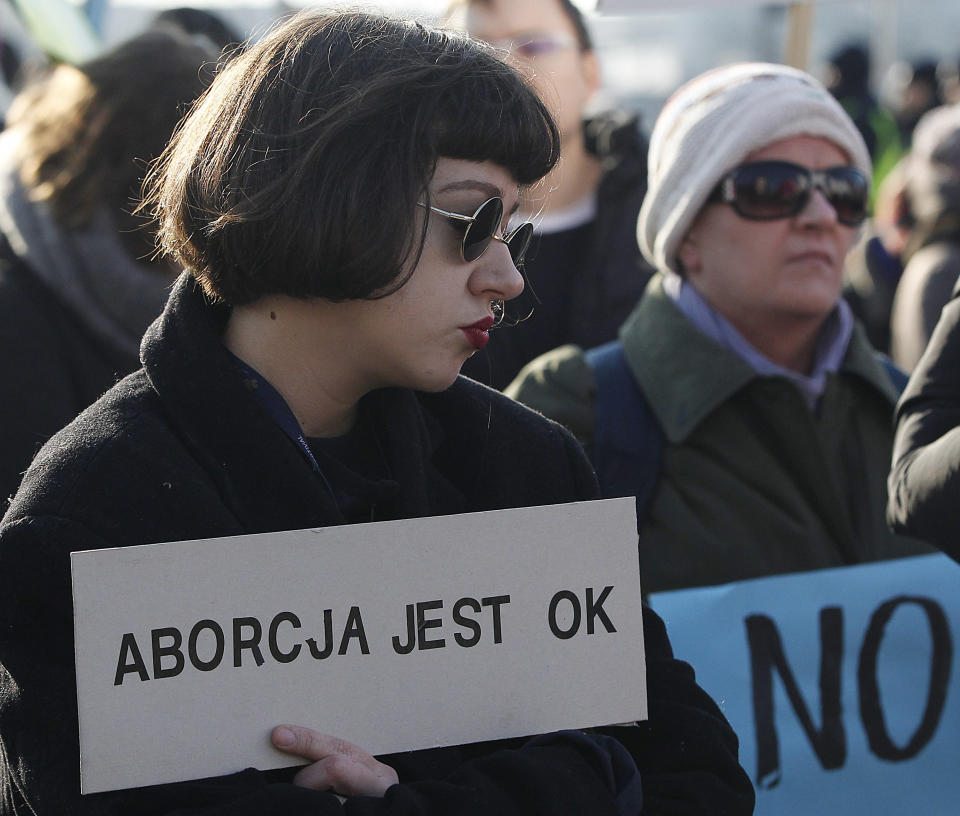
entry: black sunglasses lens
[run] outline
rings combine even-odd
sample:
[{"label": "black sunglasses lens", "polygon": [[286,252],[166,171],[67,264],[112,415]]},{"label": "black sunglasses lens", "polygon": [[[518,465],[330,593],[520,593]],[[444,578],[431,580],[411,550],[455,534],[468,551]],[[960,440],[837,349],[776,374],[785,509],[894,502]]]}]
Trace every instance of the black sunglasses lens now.
[{"label": "black sunglasses lens", "polygon": [[513,262],[516,267],[520,267],[523,261],[532,239],[533,229],[533,223],[527,222],[520,225],[512,234],[508,240],[508,248]]},{"label": "black sunglasses lens", "polygon": [[[758,220],[773,220],[797,215],[806,205],[813,186],[810,172],[804,168],[787,162],[768,161],[744,164],[731,174],[733,185],[733,206],[742,217]],[[858,226],[866,218],[869,195],[869,180],[858,168],[842,166],[822,170],[821,181],[815,185],[820,188],[835,211],[839,222],[848,226]]]},{"label": "black sunglasses lens", "polygon": [[468,227],[463,239],[462,252],[465,261],[470,262],[477,260],[487,248],[501,221],[503,212],[503,204],[499,198],[491,198],[482,204],[475,214],[474,219]]},{"label": "black sunglasses lens", "polygon": [[774,162],[759,162],[742,166],[733,174],[734,190],[734,208],[745,217],[760,220],[773,220],[791,216],[799,212],[806,200],[809,189],[809,178],[801,168]]},{"label": "black sunglasses lens", "polygon": [[866,217],[869,194],[869,183],[865,175],[851,167],[837,167],[826,170],[824,184],[826,197],[835,210],[839,222],[848,226],[859,226]]}]

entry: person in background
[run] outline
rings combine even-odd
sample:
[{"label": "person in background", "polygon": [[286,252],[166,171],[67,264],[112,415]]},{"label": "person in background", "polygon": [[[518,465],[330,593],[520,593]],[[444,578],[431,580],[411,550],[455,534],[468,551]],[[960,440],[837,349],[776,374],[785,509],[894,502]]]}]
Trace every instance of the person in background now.
[{"label": "person in background", "polygon": [[488,347],[466,363],[464,374],[501,389],[534,357],[564,342],[590,346],[612,339],[641,293],[652,272],[639,253],[634,226],[646,187],[646,143],[635,115],[615,110],[587,117],[588,108],[601,83],[599,62],[582,12],[568,0],[463,0],[455,5],[465,13],[465,28],[470,35],[507,51],[513,63],[531,75],[534,86],[556,118],[561,134],[561,161],[536,196],[525,199],[521,211],[536,224],[535,236],[523,269],[528,291],[511,308],[511,316],[521,320],[510,332],[497,333]]},{"label": "person in background", "polygon": [[892,529],[900,533],[921,538],[934,544],[956,560],[960,562],[960,503],[957,499],[960,488],[960,346],[960,287],[956,287],[951,300],[944,306],[924,352],[921,356],[897,407],[896,432],[888,481],[889,497],[887,516]]},{"label": "person in background", "polygon": [[151,23],[152,26],[171,25],[179,28],[194,37],[205,37],[220,52],[227,50],[232,53],[241,46],[243,39],[222,17],[208,10],[189,7],[177,7],[164,10],[158,13]]},{"label": "person in background", "polygon": [[900,133],[901,142],[907,150],[911,146],[914,130],[921,117],[927,112],[941,105],[945,102],[941,85],[937,60],[929,58],[920,58],[910,61],[900,61],[890,66],[884,81],[887,88],[888,103],[895,117]]},{"label": "person in background", "polygon": [[872,184],[875,216],[866,223],[845,264],[845,280],[843,295],[862,324],[872,345],[884,353],[889,353],[890,312],[895,289],[902,270],[898,252],[892,250],[891,233],[886,222],[889,203],[896,187],[903,150],[896,121],[891,112],[879,103],[870,86],[871,66],[868,45],[853,41],[841,47],[831,55],[827,65],[825,85],[850,117],[863,137],[871,157],[873,169]]},{"label": "person in background", "polygon": [[872,161],[874,188],[878,187],[903,154],[897,123],[891,112],[881,105],[872,92],[870,86],[871,67],[869,50],[866,44],[857,42],[844,45],[832,54],[828,62],[826,86],[851,118],[863,137]]},{"label": "person in background", "polygon": [[36,451],[51,436],[123,376],[139,367],[138,346],[144,330],[163,308],[174,274],[167,262],[153,260],[153,235],[133,212],[148,162],[160,154],[180,118],[210,80],[206,66],[216,59],[217,51],[177,30],[167,27],[146,31],[81,66],[60,65],[19,93],[8,115],[8,128],[0,137],[0,365],[0,494],[4,508]]},{"label": "person in background", "polygon": [[651,592],[918,554],[928,549],[922,543],[890,533],[885,522],[885,482],[892,440],[890,417],[898,392],[893,372],[882,364],[840,296],[843,260],[867,212],[871,165],[863,138],[842,108],[816,79],[792,67],[746,62],[709,71],[681,87],[662,108],[651,137],[648,193],[637,224],[641,247],[658,272],[615,343],[586,353],[576,346],[562,347],[531,363],[505,392],[568,426],[590,448],[605,495],[638,495],[639,545],[643,587]]},{"label": "person in background", "polygon": [[[503,301],[518,295],[524,283],[519,271],[532,227],[512,220],[522,190],[548,174],[559,157],[559,135],[549,113],[526,81],[488,48],[463,36],[371,14],[306,11],[283,24],[226,65],[178,131],[148,184],[162,245],[184,268],[161,315],[143,336],[141,369],[124,379],[46,444],[31,466],[0,527],[0,789],[0,814],[19,798],[22,812],[75,816],[131,814],[465,816],[627,816],[645,812],[737,816],[752,813],[754,792],[737,759],[737,739],[718,708],[696,684],[690,667],[674,659],[663,623],[651,610],[643,613],[649,719],[643,723],[380,757],[311,729],[324,723],[267,723],[274,746],[307,764],[268,773],[252,769],[217,779],[81,796],[69,555],[74,551],[569,502],[597,497],[596,477],[570,434],[493,390],[458,375],[463,362],[486,343]],[[403,718],[404,698],[385,676],[381,683]]]},{"label": "person in background", "polygon": [[960,104],[936,108],[924,116],[917,125],[906,167],[905,204],[910,226],[909,236],[902,256],[905,267],[896,290],[891,313],[891,355],[895,363],[906,371],[912,371],[920,358],[960,275]]},{"label": "person in background", "polygon": [[903,269],[901,257],[907,245],[910,231],[910,218],[905,195],[907,156],[901,158],[883,180],[874,195],[873,214],[865,221],[858,238],[845,260],[843,295],[854,315],[861,322],[871,345],[884,354],[890,353],[890,319],[894,297]]}]

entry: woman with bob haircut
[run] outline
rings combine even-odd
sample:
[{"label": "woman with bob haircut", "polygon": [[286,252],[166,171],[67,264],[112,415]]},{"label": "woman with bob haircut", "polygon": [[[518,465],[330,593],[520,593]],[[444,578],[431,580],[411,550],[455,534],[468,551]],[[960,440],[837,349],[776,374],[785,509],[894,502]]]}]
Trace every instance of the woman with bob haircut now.
[{"label": "woman with bob haircut", "polygon": [[380,758],[300,724],[273,727],[272,744],[308,762],[303,770],[249,770],[220,779],[80,796],[69,560],[72,551],[564,502],[597,497],[597,483],[579,447],[565,430],[458,374],[462,362],[486,343],[505,301],[519,293],[528,225],[507,226],[521,188],[542,178],[558,160],[558,131],[534,92],[488,48],[455,34],[371,15],[302,13],[228,63],[182,125],[158,167],[150,190],[163,248],[187,268],[142,344],[142,365],[47,444],[28,473],[0,528],[0,737],[0,811],[51,814],[497,814],[750,813],[754,792],[738,763],[736,739],[719,710],[696,685],[690,667],[673,659],[663,624],[652,612],[644,621],[650,721],[593,734],[569,731],[519,741],[438,749]]}]

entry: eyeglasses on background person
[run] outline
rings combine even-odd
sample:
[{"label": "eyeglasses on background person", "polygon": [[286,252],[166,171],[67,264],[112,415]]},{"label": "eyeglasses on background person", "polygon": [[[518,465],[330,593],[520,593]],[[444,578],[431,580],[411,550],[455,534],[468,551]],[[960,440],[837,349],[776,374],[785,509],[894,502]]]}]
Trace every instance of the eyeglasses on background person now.
[{"label": "eyeglasses on background person", "polygon": [[775,220],[794,216],[802,212],[814,190],[820,190],[834,209],[839,223],[853,227],[859,226],[866,218],[869,193],[869,180],[861,170],[851,166],[838,166],[820,170],[812,170],[790,162],[769,160],[745,163],[733,169],[722,178],[708,201],[730,204],[740,217],[752,220]]},{"label": "eyeglasses on background person", "polygon": [[535,32],[510,38],[491,40],[487,42],[494,47],[508,51],[514,56],[529,60],[578,46],[578,39],[568,32],[556,31],[554,32]]}]

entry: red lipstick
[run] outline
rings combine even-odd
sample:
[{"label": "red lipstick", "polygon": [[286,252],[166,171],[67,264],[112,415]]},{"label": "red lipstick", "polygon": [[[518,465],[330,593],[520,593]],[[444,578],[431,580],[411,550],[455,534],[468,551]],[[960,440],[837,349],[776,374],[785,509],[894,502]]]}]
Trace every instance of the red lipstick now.
[{"label": "red lipstick", "polygon": [[459,327],[475,350],[481,350],[486,347],[489,341],[489,330],[493,325],[495,321],[492,316],[488,316],[466,327]]}]

